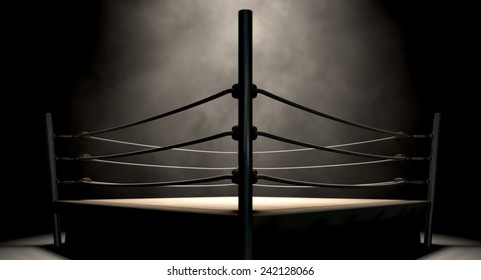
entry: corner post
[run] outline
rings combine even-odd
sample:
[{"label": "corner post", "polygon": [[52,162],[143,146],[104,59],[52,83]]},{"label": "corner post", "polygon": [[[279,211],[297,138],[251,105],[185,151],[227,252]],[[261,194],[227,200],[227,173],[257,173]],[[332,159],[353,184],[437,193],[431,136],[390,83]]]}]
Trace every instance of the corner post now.
[{"label": "corner post", "polygon": [[252,10],[239,10],[239,16],[238,67],[238,130],[239,128],[238,155],[239,181],[238,186],[238,210],[242,233],[243,259],[252,259],[253,206],[252,197],[252,188],[253,180],[252,176],[253,170],[253,153],[252,148],[253,130],[252,122],[253,117],[252,108],[253,85],[252,80]]},{"label": "corner post", "polygon": [[435,113],[433,123],[432,137],[431,148],[431,158],[429,172],[429,179],[427,199],[430,203],[430,208],[426,218],[425,230],[424,239],[424,243],[427,248],[430,248],[432,244],[432,228],[433,218],[434,200],[436,183],[437,169],[438,154],[439,138],[440,127],[441,115],[440,113]]},{"label": "corner post", "polygon": [[60,220],[59,215],[55,211],[54,207],[54,203],[58,200],[58,195],[56,167],[55,159],[54,136],[52,118],[51,113],[46,113],[45,118],[46,131],[47,145],[48,156],[49,168],[49,178],[51,189],[51,195],[53,212],[53,216],[54,228],[53,235],[54,243],[56,247],[60,247],[62,243],[61,235]]}]

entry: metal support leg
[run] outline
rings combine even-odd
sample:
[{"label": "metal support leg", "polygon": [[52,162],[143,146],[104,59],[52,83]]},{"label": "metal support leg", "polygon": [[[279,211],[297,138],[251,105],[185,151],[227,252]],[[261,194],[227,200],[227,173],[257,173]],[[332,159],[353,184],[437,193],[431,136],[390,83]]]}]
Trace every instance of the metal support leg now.
[{"label": "metal support leg", "polygon": [[429,174],[429,181],[427,199],[430,203],[430,208],[426,218],[425,228],[424,243],[427,248],[430,248],[432,244],[432,229],[433,215],[434,201],[436,182],[437,165],[438,153],[439,140],[440,124],[441,117],[440,113],[435,113],[433,124],[432,138],[431,151],[431,158]]},{"label": "metal support leg", "polygon": [[[45,120],[46,127],[47,147],[48,153],[49,169],[51,192],[52,206],[58,199],[57,179],[56,170],[55,157],[54,138],[52,118],[50,113],[46,113]],[[60,247],[62,243],[61,236],[60,218],[58,214],[54,210],[53,216],[54,228],[53,235],[54,243],[56,247]]]}]

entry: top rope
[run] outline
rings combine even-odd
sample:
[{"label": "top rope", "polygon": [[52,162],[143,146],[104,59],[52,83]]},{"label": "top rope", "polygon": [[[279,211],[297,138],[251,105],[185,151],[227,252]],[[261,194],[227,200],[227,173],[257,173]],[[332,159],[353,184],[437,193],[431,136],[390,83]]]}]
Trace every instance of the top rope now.
[{"label": "top rope", "polygon": [[257,93],[258,93],[275,100],[285,104],[291,106],[309,113],[317,115],[331,120],[349,125],[371,131],[378,132],[399,137],[410,137],[412,136],[402,132],[396,132],[377,128],[349,121],[323,113],[318,111],[304,106],[288,100],[284,98],[280,97],[265,90],[257,88]]},{"label": "top rope", "polygon": [[104,129],[88,132],[82,132],[78,134],[74,135],[59,135],[56,137],[63,138],[86,137],[119,130],[128,128],[143,124],[175,114],[198,106],[214,100],[230,93],[232,93],[232,89],[227,89],[208,97],[192,103],[170,111],[148,118],[122,125]]}]

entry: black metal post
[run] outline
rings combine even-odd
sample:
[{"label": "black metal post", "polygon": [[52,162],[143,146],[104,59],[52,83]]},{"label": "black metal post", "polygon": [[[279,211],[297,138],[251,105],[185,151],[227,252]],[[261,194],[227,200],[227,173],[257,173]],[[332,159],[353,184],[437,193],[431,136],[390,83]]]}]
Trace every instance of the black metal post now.
[{"label": "black metal post", "polygon": [[[46,113],[45,118],[47,145],[48,156],[50,181],[51,190],[52,208],[54,203],[58,200],[57,178],[56,171],[55,156],[53,127],[52,118],[50,113]],[[54,211],[53,216],[54,227],[53,236],[55,246],[58,247],[62,244],[60,222],[60,218],[58,214]]]},{"label": "black metal post", "polygon": [[430,248],[432,244],[432,228],[433,216],[434,200],[436,183],[437,163],[438,153],[439,139],[440,123],[441,117],[440,113],[435,113],[433,123],[432,137],[431,150],[431,159],[429,173],[429,181],[427,199],[430,203],[430,208],[426,220],[426,225],[424,237],[424,243],[427,248]]},{"label": "black metal post", "polygon": [[238,166],[239,170],[238,197],[238,211],[241,224],[242,235],[243,255],[243,259],[252,259],[252,237],[253,219],[252,212],[253,208],[252,197],[252,185],[253,181],[252,174],[253,161],[252,140],[253,139],[252,130],[252,91],[253,87],[252,78],[252,10],[239,10],[239,41],[238,54],[239,58],[238,65],[238,101],[239,99],[238,108],[238,129],[239,133],[238,138]]}]

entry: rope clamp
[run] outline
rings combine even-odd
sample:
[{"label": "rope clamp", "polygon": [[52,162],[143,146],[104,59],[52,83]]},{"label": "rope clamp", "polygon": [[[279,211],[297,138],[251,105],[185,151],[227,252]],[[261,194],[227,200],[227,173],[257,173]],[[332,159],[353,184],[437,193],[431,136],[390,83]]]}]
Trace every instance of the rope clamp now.
[{"label": "rope clamp", "polygon": [[[238,84],[234,84],[232,87],[232,97],[236,99],[240,98],[239,97],[239,86]],[[257,86],[254,84],[252,84],[251,93],[252,99],[256,98],[257,96]]]},{"label": "rope clamp", "polygon": [[[238,141],[240,137],[239,133],[239,129],[237,125],[233,127],[232,128],[232,139],[236,141]],[[252,139],[250,140],[256,140],[257,138],[257,127],[253,126],[251,129],[251,135]]]},{"label": "rope clamp", "polygon": [[[237,184],[239,184],[239,171],[238,169],[234,169],[232,172],[232,183]],[[256,184],[258,179],[258,174],[257,170],[252,169],[251,172],[251,178],[252,180],[251,184]]]}]

